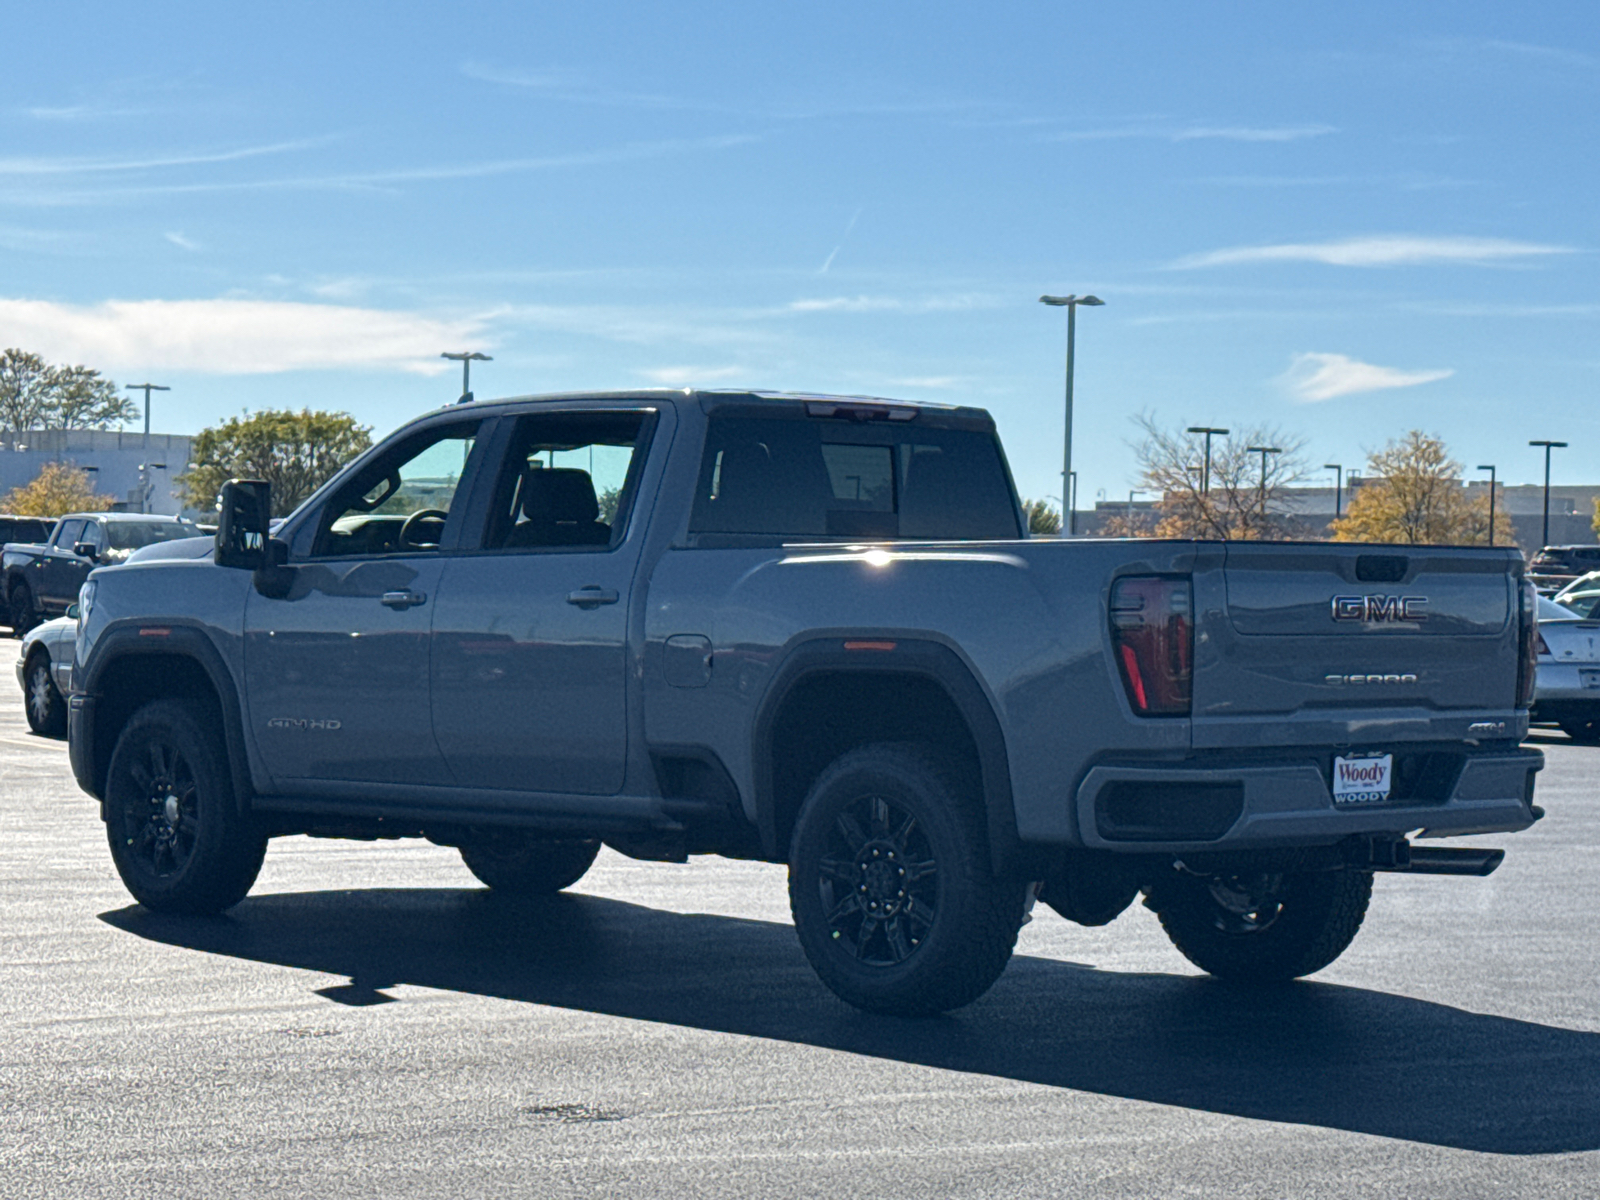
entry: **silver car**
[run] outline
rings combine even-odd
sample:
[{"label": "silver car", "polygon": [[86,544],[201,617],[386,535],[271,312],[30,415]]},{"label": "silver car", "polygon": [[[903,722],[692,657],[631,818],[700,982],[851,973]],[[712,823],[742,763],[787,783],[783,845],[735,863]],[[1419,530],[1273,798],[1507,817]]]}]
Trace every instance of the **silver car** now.
[{"label": "silver car", "polygon": [[23,637],[16,666],[17,676],[23,690],[25,712],[30,727],[36,734],[57,738],[65,737],[67,729],[66,695],[70,692],[76,633],[76,605],[68,615],[36,626]]},{"label": "silver car", "polygon": [[1541,597],[1538,610],[1538,652],[1535,700],[1530,714],[1533,721],[1553,722],[1576,741],[1600,745],[1600,619],[1593,619]]}]

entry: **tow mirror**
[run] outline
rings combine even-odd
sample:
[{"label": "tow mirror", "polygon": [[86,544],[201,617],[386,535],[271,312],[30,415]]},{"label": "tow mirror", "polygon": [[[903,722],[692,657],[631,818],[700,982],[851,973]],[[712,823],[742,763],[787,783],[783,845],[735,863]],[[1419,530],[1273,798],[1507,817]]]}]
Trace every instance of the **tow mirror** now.
[{"label": "tow mirror", "polygon": [[73,553],[78,556],[92,561],[96,559],[98,555],[97,547],[94,542],[80,541],[73,545]]},{"label": "tow mirror", "polygon": [[234,479],[224,485],[219,500],[219,519],[215,542],[214,562],[219,566],[256,570],[268,565],[267,552],[270,517],[270,484],[265,481]]}]

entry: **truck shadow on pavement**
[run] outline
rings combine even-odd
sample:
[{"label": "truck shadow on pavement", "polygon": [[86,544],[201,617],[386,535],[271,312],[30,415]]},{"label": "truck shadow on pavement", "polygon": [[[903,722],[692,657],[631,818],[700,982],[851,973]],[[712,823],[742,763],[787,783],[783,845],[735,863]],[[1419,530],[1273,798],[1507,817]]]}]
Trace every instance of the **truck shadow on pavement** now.
[{"label": "truck shadow on pavement", "polygon": [[813,976],[788,925],[718,916],[676,913],[588,895],[516,901],[473,889],[372,889],[254,896],[220,919],[166,917],[135,906],[101,914],[106,923],[144,939],[203,952],[349,977],[352,983],[320,993],[340,1003],[382,1003],[384,988],[407,984],[827,1048],[866,1056],[1262,1120],[1304,1124],[1481,1152],[1540,1154],[1600,1149],[1600,1035],[1487,1015],[1375,991],[1310,982],[1253,994],[1191,976],[1113,973],[1055,960],[1018,956],[991,993],[969,1008],[929,1021],[862,1015],[833,998]]}]

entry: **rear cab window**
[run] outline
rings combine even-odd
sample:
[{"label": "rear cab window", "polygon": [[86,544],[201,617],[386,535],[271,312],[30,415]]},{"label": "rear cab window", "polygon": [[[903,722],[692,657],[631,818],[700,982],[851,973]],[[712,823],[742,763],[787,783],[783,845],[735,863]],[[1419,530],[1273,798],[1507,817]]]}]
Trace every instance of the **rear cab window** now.
[{"label": "rear cab window", "polygon": [[970,418],[944,421],[928,410],[894,410],[915,414],[908,419],[888,419],[869,407],[846,416],[831,415],[838,405],[732,405],[712,411],[690,521],[690,533],[701,546],[748,538],[777,538],[788,541],[883,540],[995,540],[1021,537],[1015,492],[992,424]]}]

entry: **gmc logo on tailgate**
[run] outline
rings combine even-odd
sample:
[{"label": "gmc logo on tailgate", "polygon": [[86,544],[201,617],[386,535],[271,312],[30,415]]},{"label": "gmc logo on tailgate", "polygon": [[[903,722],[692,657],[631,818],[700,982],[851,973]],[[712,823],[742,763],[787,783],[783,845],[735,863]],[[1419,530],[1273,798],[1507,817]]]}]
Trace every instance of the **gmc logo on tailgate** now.
[{"label": "gmc logo on tailgate", "polygon": [[1421,622],[1428,618],[1422,610],[1429,602],[1425,596],[1396,596],[1368,595],[1363,596],[1336,596],[1331,599],[1332,619],[1337,621],[1378,622],[1392,621]]}]

